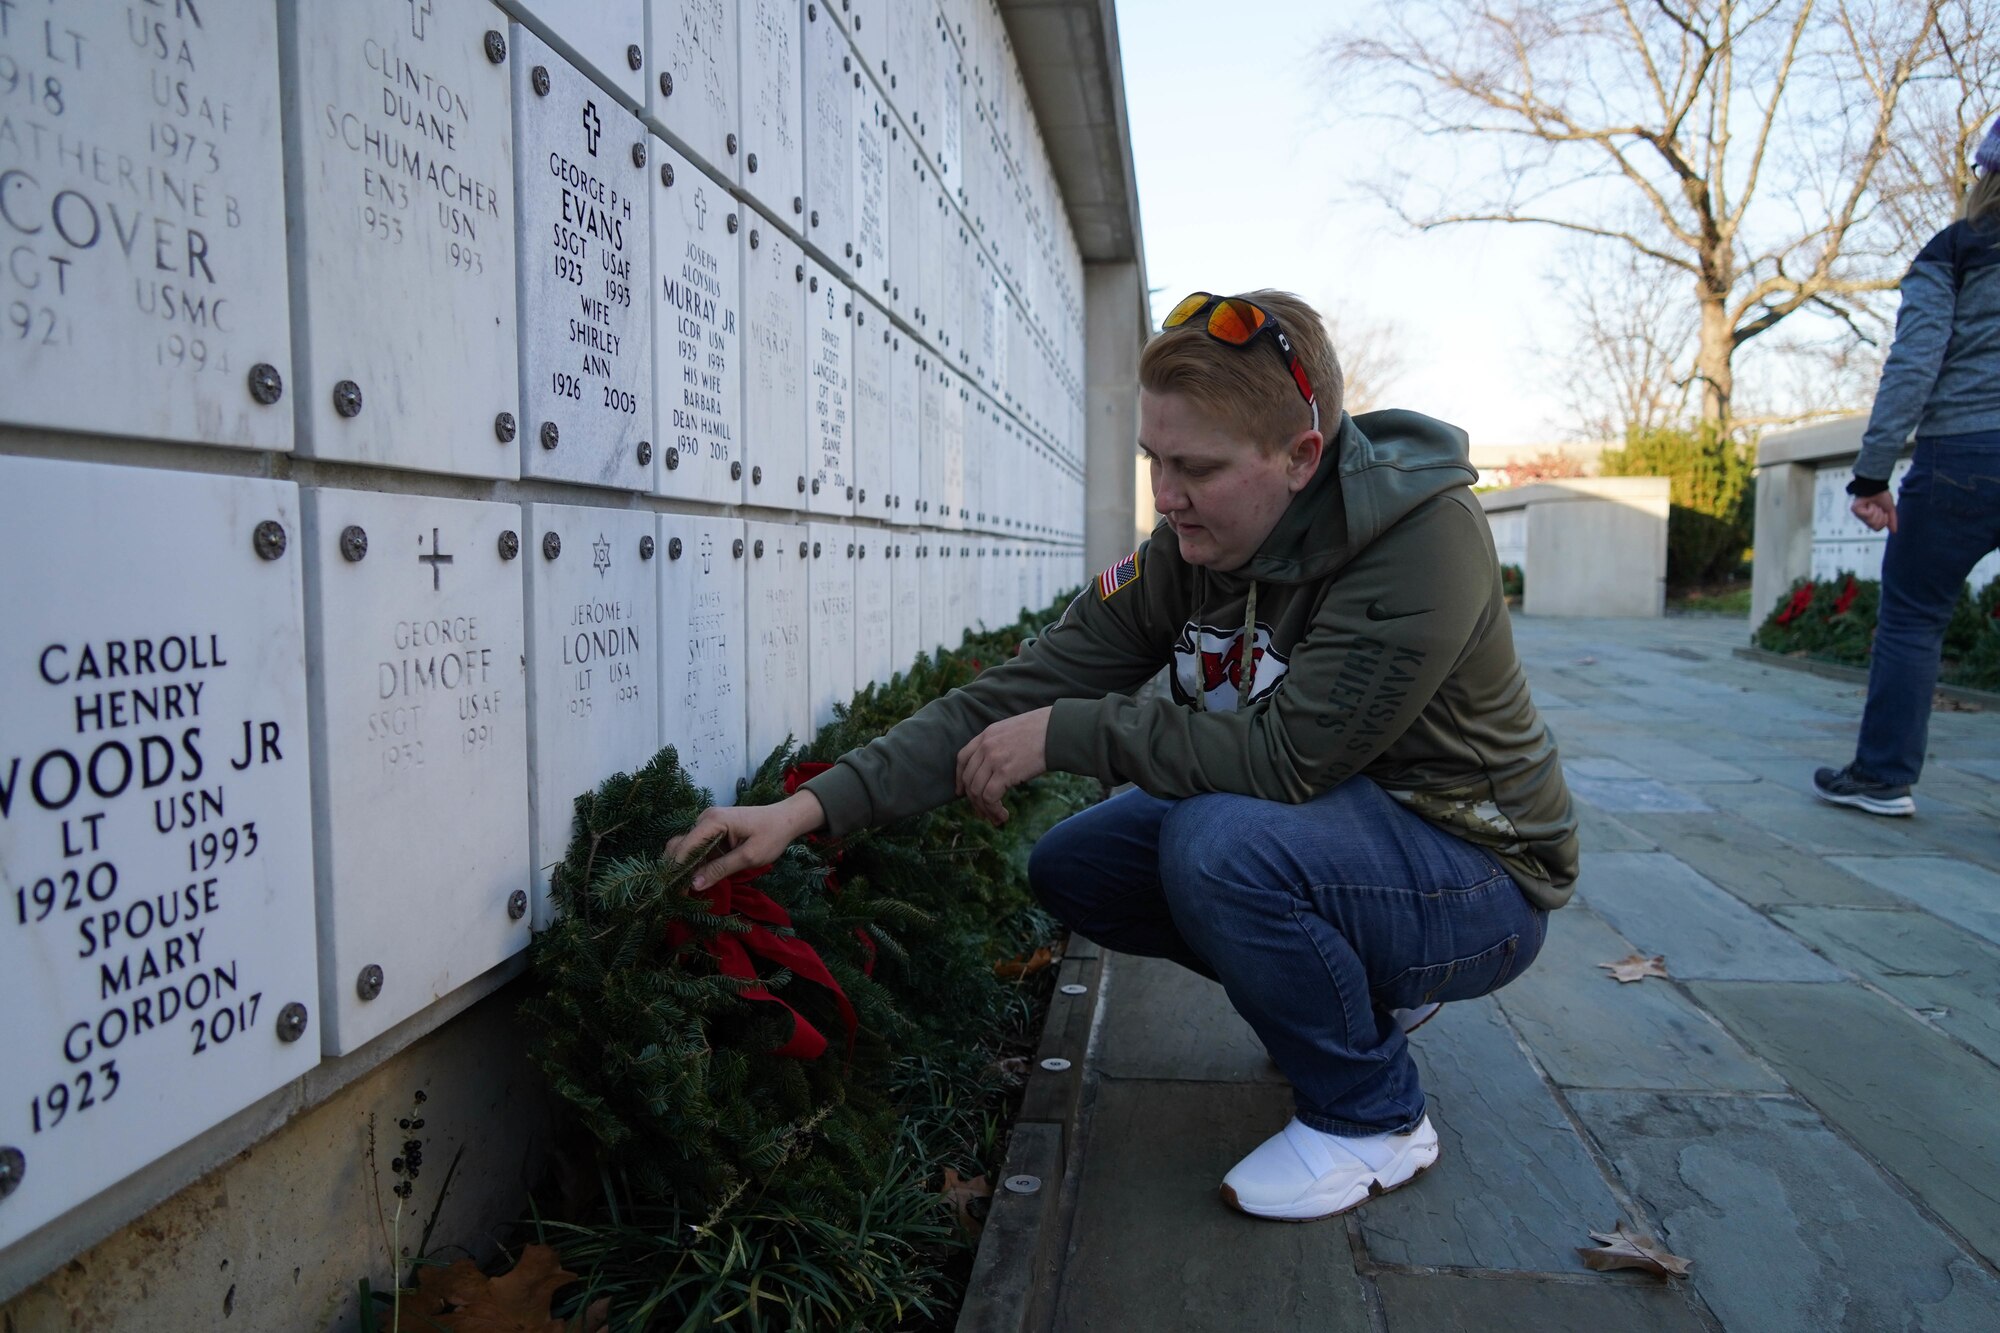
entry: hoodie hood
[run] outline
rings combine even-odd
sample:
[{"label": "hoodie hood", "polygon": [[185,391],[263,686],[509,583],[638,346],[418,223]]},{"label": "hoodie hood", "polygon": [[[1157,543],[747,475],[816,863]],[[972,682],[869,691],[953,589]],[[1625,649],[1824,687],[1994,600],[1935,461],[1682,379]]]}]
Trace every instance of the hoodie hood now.
[{"label": "hoodie hood", "polygon": [[1352,417],[1343,412],[1337,431],[1312,480],[1293,499],[1250,562],[1228,573],[1207,570],[1225,585],[1247,579],[1270,583],[1301,583],[1323,578],[1342,567],[1403,516],[1440,493],[1476,482],[1478,474],[1469,461],[1469,438],[1461,428],[1413,411],[1390,409]]}]

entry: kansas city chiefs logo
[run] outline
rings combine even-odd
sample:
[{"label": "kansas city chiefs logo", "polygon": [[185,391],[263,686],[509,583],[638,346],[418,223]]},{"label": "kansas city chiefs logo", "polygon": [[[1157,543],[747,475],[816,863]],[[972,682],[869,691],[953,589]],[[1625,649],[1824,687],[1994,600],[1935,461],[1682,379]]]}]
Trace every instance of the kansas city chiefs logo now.
[{"label": "kansas city chiefs logo", "polygon": [[[1243,635],[1241,629],[1232,632],[1190,621],[1183,625],[1174,647],[1173,690],[1178,701],[1192,706],[1199,699],[1205,711],[1234,711],[1243,667]],[[1248,702],[1264,699],[1277,689],[1288,668],[1288,659],[1271,648],[1272,630],[1266,623],[1258,622],[1252,651],[1254,691]]]}]

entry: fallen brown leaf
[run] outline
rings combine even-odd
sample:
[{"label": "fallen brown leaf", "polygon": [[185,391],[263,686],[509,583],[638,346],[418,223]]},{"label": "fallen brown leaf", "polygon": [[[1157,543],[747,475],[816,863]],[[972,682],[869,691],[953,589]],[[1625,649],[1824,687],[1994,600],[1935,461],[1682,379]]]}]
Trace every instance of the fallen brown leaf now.
[{"label": "fallen brown leaf", "polygon": [[562,1269],[554,1249],[545,1245],[526,1246],[512,1270],[498,1277],[485,1276],[471,1260],[458,1260],[447,1267],[427,1266],[418,1269],[416,1291],[410,1303],[413,1313],[423,1321],[414,1328],[449,1333],[566,1333],[566,1322],[550,1317],[550,1302],[558,1290],[578,1280],[578,1275]]},{"label": "fallen brown leaf", "polygon": [[1022,957],[998,962],[994,967],[995,975],[1003,979],[1019,979],[1044,969],[1056,962],[1056,956],[1050,946],[1043,946]]},{"label": "fallen brown leaf", "polygon": [[1664,978],[1668,977],[1663,955],[1646,956],[1635,952],[1620,961],[1597,964],[1620,983],[1637,983],[1648,977]]},{"label": "fallen brown leaf", "polygon": [[1024,1056],[1013,1056],[997,1060],[992,1066],[997,1073],[1017,1077],[1026,1077],[1028,1070],[1028,1059]]},{"label": "fallen brown leaf", "polygon": [[960,1225],[970,1238],[977,1240],[983,1227],[984,1207],[975,1208],[974,1199],[991,1199],[992,1190],[986,1176],[982,1174],[968,1179],[960,1177],[955,1170],[946,1167],[941,1193],[951,1202]]},{"label": "fallen brown leaf", "polygon": [[1636,1269],[1662,1277],[1688,1275],[1692,1261],[1670,1253],[1655,1240],[1630,1231],[1622,1220],[1615,1225],[1613,1233],[1590,1232],[1592,1239],[1601,1243],[1601,1248],[1577,1247],[1577,1252],[1587,1267],[1596,1271]]}]

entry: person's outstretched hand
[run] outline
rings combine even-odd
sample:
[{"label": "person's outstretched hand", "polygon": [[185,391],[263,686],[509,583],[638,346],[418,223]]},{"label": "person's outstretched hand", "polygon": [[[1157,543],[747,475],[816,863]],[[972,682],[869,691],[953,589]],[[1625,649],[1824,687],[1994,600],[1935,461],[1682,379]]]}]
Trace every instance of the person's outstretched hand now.
[{"label": "person's outstretched hand", "polygon": [[824,825],[824,811],[814,794],[801,790],[780,803],[763,806],[711,807],[700,814],[688,832],[667,842],[665,854],[680,863],[719,837],[709,859],[695,874],[691,886],[696,892],[743,869],[770,864],[797,838]]},{"label": "person's outstretched hand", "polygon": [[1850,508],[1852,513],[1872,531],[1882,531],[1885,527],[1892,534],[1897,531],[1897,518],[1895,502],[1890,492],[1886,490],[1874,495],[1853,497]]},{"label": "person's outstretched hand", "polygon": [[956,793],[965,797],[977,816],[998,827],[1009,818],[1002,799],[1010,788],[1046,773],[1045,744],[1052,708],[1047,706],[992,723],[959,751],[956,767]]}]

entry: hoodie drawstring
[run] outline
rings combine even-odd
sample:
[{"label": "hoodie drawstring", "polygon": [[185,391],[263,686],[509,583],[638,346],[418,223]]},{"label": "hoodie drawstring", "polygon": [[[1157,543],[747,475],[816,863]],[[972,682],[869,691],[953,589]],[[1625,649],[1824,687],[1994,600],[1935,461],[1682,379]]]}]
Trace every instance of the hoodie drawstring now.
[{"label": "hoodie drawstring", "polygon": [[1246,617],[1239,666],[1239,677],[1237,701],[1237,709],[1242,711],[1254,690],[1256,631],[1257,581],[1252,577],[1246,599]]}]

